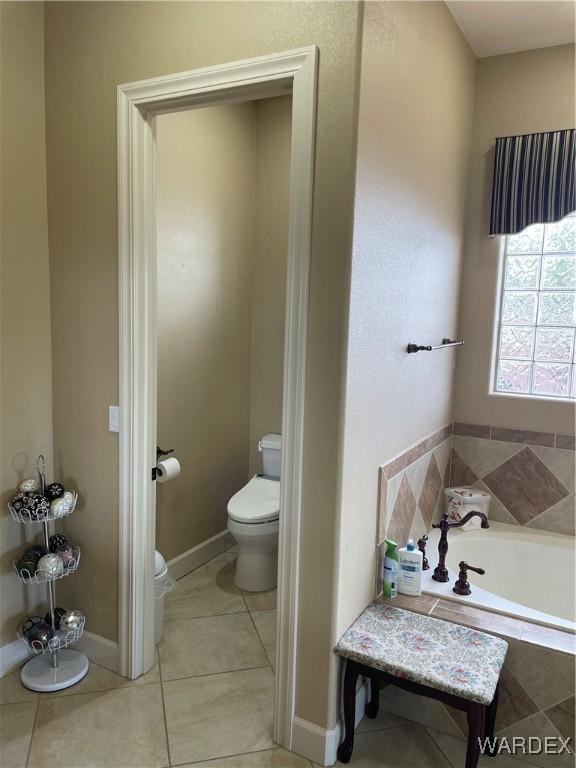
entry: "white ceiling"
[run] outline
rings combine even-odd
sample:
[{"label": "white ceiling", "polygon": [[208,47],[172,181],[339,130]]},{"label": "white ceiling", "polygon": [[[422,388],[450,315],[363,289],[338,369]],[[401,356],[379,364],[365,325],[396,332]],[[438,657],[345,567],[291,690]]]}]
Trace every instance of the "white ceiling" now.
[{"label": "white ceiling", "polygon": [[452,14],[477,57],[484,57],[575,42],[575,1],[569,0],[447,0],[447,6]]}]

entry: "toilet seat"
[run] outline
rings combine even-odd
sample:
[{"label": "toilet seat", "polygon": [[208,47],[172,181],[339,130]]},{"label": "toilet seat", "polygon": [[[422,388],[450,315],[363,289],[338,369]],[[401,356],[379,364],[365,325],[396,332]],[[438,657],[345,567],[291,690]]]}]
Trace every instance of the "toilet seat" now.
[{"label": "toilet seat", "polygon": [[228,501],[228,516],[235,522],[248,525],[275,521],[279,519],[280,499],[280,480],[267,478],[256,475]]}]

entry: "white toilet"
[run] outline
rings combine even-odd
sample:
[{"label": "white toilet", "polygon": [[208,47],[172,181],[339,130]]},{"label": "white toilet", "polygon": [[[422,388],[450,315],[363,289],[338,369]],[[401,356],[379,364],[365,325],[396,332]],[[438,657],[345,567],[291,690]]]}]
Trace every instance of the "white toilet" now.
[{"label": "white toilet", "polygon": [[259,441],[259,450],[262,454],[263,474],[252,477],[249,482],[232,497],[228,503],[228,529],[238,545],[238,551],[235,576],[235,583],[241,590],[257,592],[275,588],[277,583],[278,542],[280,499],[281,435],[268,434]]}]

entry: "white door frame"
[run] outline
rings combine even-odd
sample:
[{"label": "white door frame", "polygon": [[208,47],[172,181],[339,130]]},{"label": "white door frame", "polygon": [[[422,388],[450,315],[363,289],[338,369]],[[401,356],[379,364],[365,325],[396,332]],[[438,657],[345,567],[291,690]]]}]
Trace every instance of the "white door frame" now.
[{"label": "white door frame", "polygon": [[155,534],[154,491],[150,472],[155,463],[156,435],[156,288],[155,153],[154,118],[158,113],[292,92],[291,186],[288,247],[283,396],[281,509],[279,543],[279,590],[276,676],[275,681],[275,741],[290,749],[294,714],[298,596],[299,540],[303,449],[305,372],[313,180],[318,49],[314,46],[282,53],[119,86],[117,90],[118,122],[119,273],[120,331],[120,487],[119,662],[121,674],[134,679],[151,667],[154,659],[153,626],[153,593]]}]

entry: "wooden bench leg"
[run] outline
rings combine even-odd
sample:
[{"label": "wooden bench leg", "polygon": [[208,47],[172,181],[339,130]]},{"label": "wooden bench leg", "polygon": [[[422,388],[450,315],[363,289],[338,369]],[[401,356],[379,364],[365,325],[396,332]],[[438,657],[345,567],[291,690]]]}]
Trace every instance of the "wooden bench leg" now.
[{"label": "wooden bench leg", "polygon": [[359,675],[357,663],[347,658],[344,679],[343,695],[344,713],[344,720],[345,736],[337,751],[337,756],[341,763],[348,763],[352,754],[354,741],[355,712],[356,690],[357,679]]},{"label": "wooden bench leg", "polygon": [[495,756],[497,753],[495,733],[495,725],[499,694],[499,683],[495,690],[494,696],[491,704],[486,707],[484,736],[486,740],[486,748],[484,754],[491,756]]},{"label": "wooden bench leg", "polygon": [[482,704],[474,702],[469,702],[467,711],[468,731],[468,742],[466,755],[465,768],[477,768],[480,754],[480,743],[484,737],[485,725],[485,717],[486,707]]},{"label": "wooden bench leg", "polygon": [[373,719],[377,717],[379,709],[379,698],[380,688],[379,681],[374,678],[370,678],[370,700],[366,703],[365,710],[365,714],[368,718]]}]

